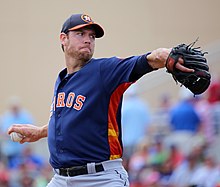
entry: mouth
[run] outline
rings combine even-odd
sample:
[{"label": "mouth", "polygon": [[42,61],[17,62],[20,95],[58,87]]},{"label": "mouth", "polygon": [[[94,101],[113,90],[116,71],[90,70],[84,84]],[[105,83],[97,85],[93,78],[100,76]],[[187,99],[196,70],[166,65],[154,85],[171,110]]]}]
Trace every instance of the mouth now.
[{"label": "mouth", "polygon": [[80,50],[91,51],[91,50],[89,46],[83,46],[85,47],[81,47]]}]

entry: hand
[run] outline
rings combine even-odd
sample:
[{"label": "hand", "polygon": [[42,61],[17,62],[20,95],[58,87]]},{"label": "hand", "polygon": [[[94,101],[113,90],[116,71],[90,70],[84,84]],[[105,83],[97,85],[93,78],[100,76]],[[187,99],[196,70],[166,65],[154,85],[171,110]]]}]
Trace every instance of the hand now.
[{"label": "hand", "polygon": [[7,133],[10,134],[12,132],[16,132],[21,134],[25,137],[20,141],[21,144],[27,142],[33,142],[37,141],[42,138],[47,136],[47,125],[42,127],[35,126],[30,124],[14,124],[9,128]]},{"label": "hand", "polygon": [[166,63],[166,61],[171,51],[171,49],[164,48],[161,48],[154,50],[147,56],[147,60],[149,64],[153,69],[164,68]]},{"label": "hand", "polygon": [[[167,59],[171,51],[171,47],[170,49],[166,48],[158,48],[160,49],[153,50],[152,53],[147,56],[147,59],[150,66],[154,69],[164,68],[166,64]],[[184,62],[182,58],[179,58],[177,63],[175,67],[180,70],[186,72],[194,72],[194,70],[192,69],[187,68],[183,66]]]}]

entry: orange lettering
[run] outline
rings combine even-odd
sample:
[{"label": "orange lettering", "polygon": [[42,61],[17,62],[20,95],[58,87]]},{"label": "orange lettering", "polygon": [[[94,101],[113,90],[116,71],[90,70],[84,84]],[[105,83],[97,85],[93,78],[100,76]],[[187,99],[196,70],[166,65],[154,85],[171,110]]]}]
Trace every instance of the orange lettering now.
[{"label": "orange lettering", "polygon": [[67,99],[66,104],[66,106],[70,108],[71,107],[72,107],[75,95],[75,93],[71,92],[70,92]]},{"label": "orange lettering", "polygon": [[58,94],[56,107],[64,107],[65,105],[64,101],[65,97],[65,94],[66,93],[62,92]]},{"label": "orange lettering", "polygon": [[76,99],[76,103],[74,105],[74,109],[78,110],[82,110],[81,109],[83,105],[83,103],[85,100],[87,98],[81,95],[78,95]]}]

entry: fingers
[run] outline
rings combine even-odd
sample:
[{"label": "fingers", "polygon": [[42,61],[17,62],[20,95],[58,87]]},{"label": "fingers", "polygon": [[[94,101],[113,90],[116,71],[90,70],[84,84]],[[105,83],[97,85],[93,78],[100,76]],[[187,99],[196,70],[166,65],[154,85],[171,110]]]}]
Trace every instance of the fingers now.
[{"label": "fingers", "polygon": [[179,58],[177,63],[176,63],[175,67],[181,71],[186,72],[194,72],[194,69],[192,69],[188,68],[181,64],[184,64],[184,60],[181,58]]},{"label": "fingers", "polygon": [[24,125],[18,124],[14,124],[10,127],[9,128],[7,132],[8,135],[13,132],[15,132],[19,133],[23,135],[25,135],[25,130]]},{"label": "fingers", "polygon": [[184,60],[181,58],[179,58],[178,61],[180,64],[184,64]]},{"label": "fingers", "polygon": [[[19,133],[23,135],[23,139],[19,142],[22,144],[26,142],[34,142],[40,139],[41,137],[42,139],[41,132],[41,128],[31,124],[14,124],[9,128],[7,133],[9,134],[13,132],[15,132]],[[46,137],[45,135],[44,137]]]},{"label": "fingers", "polygon": [[15,124],[10,127],[9,128],[7,132],[8,135],[13,132],[17,132],[20,133],[20,127],[22,126]]},{"label": "fingers", "polygon": [[15,132],[19,133],[23,135],[23,139],[18,143],[22,144],[26,142],[29,142],[30,141],[30,137],[28,137],[28,132],[26,128],[25,129],[26,124],[25,126],[20,124],[13,124],[8,130],[7,134],[9,134],[13,132]]},{"label": "fingers", "polygon": [[19,142],[22,144],[26,142],[30,142],[30,138],[26,137],[25,137]]}]

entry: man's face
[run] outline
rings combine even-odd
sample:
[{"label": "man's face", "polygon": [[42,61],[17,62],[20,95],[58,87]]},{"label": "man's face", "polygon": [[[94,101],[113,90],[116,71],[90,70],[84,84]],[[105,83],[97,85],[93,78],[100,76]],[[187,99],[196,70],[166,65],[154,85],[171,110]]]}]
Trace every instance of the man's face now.
[{"label": "man's face", "polygon": [[86,27],[73,31],[71,31],[67,33],[65,38],[62,42],[63,46],[64,46],[64,50],[67,55],[72,57],[78,60],[87,61],[91,59],[93,55],[95,46],[95,31],[90,27]]}]

